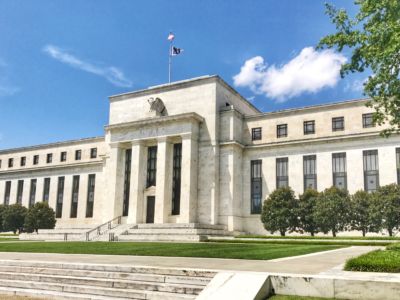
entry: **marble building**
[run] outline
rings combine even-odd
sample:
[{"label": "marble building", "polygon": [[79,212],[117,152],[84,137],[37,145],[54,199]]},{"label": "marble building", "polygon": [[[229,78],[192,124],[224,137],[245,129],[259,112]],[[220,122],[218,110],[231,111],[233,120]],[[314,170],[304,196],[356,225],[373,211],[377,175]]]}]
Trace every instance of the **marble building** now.
[{"label": "marble building", "polygon": [[0,150],[0,201],[6,204],[20,203],[28,207],[39,201],[47,201],[56,212],[57,228],[91,228],[120,216],[124,224],[160,223],[165,224],[183,224],[194,223],[225,226],[228,230],[255,233],[263,232],[260,216],[262,201],[275,187],[289,185],[299,195],[307,186],[322,190],[333,185],[348,189],[350,193],[363,189],[372,191],[380,185],[399,182],[400,136],[382,138],[379,134],[383,127],[373,125],[371,110],[365,106],[366,100],[357,100],[263,113],[246,100],[218,76],[205,76],[110,97],[110,114],[105,136],[15,149]]}]

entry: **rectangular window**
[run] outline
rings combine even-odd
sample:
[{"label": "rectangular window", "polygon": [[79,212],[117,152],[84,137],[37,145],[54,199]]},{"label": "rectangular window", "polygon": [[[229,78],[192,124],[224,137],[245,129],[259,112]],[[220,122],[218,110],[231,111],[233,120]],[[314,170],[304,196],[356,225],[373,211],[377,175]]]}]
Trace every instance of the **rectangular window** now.
[{"label": "rectangular window", "polygon": [[91,148],[90,153],[90,158],[95,159],[93,158],[97,158],[97,148]]},{"label": "rectangular window", "polygon": [[289,186],[288,179],[288,158],[286,157],[282,158],[277,158],[276,161],[276,188],[284,187],[288,187]]},{"label": "rectangular window", "polygon": [[87,199],[86,214],[86,218],[90,218],[93,217],[94,200],[95,186],[95,174],[90,174],[88,178],[88,192]]},{"label": "rectangular window", "polygon": [[50,184],[50,178],[44,178],[43,196],[43,197],[42,201],[48,203],[49,201]]},{"label": "rectangular window", "polygon": [[13,162],[14,162],[13,158],[9,158],[8,163],[8,167],[11,168],[13,167]]},{"label": "rectangular window", "polygon": [[79,189],[80,177],[79,175],[75,175],[74,177],[73,175],[72,192],[71,203],[70,218],[76,218],[77,216],[78,205],[79,193]]},{"label": "rectangular window", "polygon": [[315,121],[313,120],[311,121],[304,121],[304,133],[305,135],[310,134],[314,134],[315,132]]},{"label": "rectangular window", "polygon": [[374,121],[373,118],[373,113],[367,113],[362,115],[362,120],[363,128],[375,127]]},{"label": "rectangular window", "polygon": [[304,191],[309,188],[316,190],[317,190],[317,184],[316,163],[316,155],[309,155],[303,157],[303,164],[304,184]]},{"label": "rectangular window", "polygon": [[397,177],[397,184],[400,184],[400,148],[396,148],[396,161]]},{"label": "rectangular window", "polygon": [[67,159],[67,152],[63,151],[62,153],[61,151],[60,160],[61,162],[65,162]]},{"label": "rectangular window", "polygon": [[20,166],[25,166],[26,164],[26,157],[21,157],[20,162]]},{"label": "rectangular window", "polygon": [[346,157],[346,153],[333,153],[332,156],[332,163],[333,181],[333,185],[338,188],[341,189],[347,190],[347,174]]},{"label": "rectangular window", "polygon": [[378,154],[378,150],[366,150],[368,151],[363,151],[363,157],[364,179],[364,187],[365,191],[370,192],[376,191],[379,186],[379,171]]},{"label": "rectangular window", "polygon": [[182,145],[183,144],[179,143],[178,144],[174,144],[173,153],[173,172],[172,195],[172,215],[179,215],[180,213],[180,209],[181,187],[181,174],[182,152]]},{"label": "rectangular window", "polygon": [[81,160],[81,156],[82,154],[81,150],[76,150],[75,153],[75,160]]},{"label": "rectangular window", "polygon": [[36,165],[39,163],[39,155],[34,155],[33,160],[33,164]]},{"label": "rectangular window", "polygon": [[30,191],[29,198],[29,208],[33,206],[34,206],[35,202],[36,193],[37,179],[31,179]]},{"label": "rectangular window", "polygon": [[17,204],[21,204],[22,205],[23,190],[24,184],[24,180],[18,180],[17,187],[17,195],[16,202]]},{"label": "rectangular window", "polygon": [[343,131],[344,129],[344,117],[336,117],[332,118],[332,131]]},{"label": "rectangular window", "polygon": [[0,158],[0,169],[2,166],[2,160]]},{"label": "rectangular window", "polygon": [[279,124],[281,125],[277,125],[277,138],[286,137],[287,137],[288,133],[287,126],[287,124]]},{"label": "rectangular window", "polygon": [[260,127],[256,128],[252,128],[252,138],[253,142],[255,140],[261,140],[262,138],[262,128]]},{"label": "rectangular window", "polygon": [[4,205],[9,205],[10,201],[11,184],[11,181],[6,181],[5,186],[4,201]]},{"label": "rectangular window", "polygon": [[261,213],[262,203],[262,161],[260,160],[252,160],[251,163],[251,214],[259,214]]},{"label": "rectangular window", "polygon": [[62,216],[63,203],[64,189],[65,177],[58,177],[57,197],[56,202],[56,218],[61,218]]},{"label": "rectangular window", "polygon": [[132,150],[128,148],[125,152],[125,169],[124,184],[123,205],[123,210],[122,215],[124,216],[128,216],[129,210],[130,190],[130,186],[131,168],[131,164]]},{"label": "rectangular window", "polygon": [[53,157],[52,153],[48,153],[50,154],[47,154],[46,161],[48,163],[52,163],[52,159]]},{"label": "rectangular window", "polygon": [[157,146],[151,146],[153,147],[148,147],[148,151],[147,168],[147,182],[146,187],[155,186],[156,184],[156,179],[157,159]]}]

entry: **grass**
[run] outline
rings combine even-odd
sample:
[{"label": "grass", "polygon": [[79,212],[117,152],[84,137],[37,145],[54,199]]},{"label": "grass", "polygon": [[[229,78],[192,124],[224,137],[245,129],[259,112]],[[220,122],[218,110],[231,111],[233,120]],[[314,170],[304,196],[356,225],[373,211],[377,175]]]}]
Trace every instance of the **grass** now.
[{"label": "grass", "polygon": [[8,233],[0,233],[0,237],[13,237],[18,238],[18,234]]},{"label": "grass", "polygon": [[115,242],[26,242],[22,243],[0,243],[0,252],[22,252],[45,253],[84,254],[121,255],[165,256],[174,257],[194,257],[217,258],[247,259],[256,260],[267,260],[279,258],[307,254],[322,251],[337,249],[342,247],[337,245],[321,245],[299,244],[295,245],[287,244],[253,244],[247,243],[243,244],[213,243],[165,243]]},{"label": "grass", "polygon": [[275,295],[267,299],[270,300],[332,300],[334,299],[327,298],[311,297],[293,296],[279,295]]},{"label": "grass", "polygon": [[376,272],[400,273],[400,243],[396,243],[388,246],[385,250],[379,250],[373,251],[347,261],[344,269],[348,271]]},{"label": "grass", "polygon": [[369,237],[355,236],[339,236],[335,237],[329,236],[283,236],[261,235],[239,235],[235,237],[237,238],[241,238],[266,239],[294,239],[315,240],[399,240],[400,242],[400,237],[389,237],[391,236],[383,237],[384,236],[375,237],[367,236]]}]

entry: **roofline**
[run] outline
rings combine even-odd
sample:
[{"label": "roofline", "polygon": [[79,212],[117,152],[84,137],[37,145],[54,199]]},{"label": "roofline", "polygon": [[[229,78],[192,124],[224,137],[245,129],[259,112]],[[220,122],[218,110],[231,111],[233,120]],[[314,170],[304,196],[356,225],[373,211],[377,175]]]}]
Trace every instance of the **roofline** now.
[{"label": "roofline", "polygon": [[344,106],[350,106],[355,104],[359,104],[366,103],[371,100],[368,98],[361,98],[359,99],[355,99],[345,100],[337,102],[332,102],[307,106],[302,107],[285,109],[276,111],[269,112],[265,112],[255,115],[246,115],[245,118],[247,119],[273,116],[283,114],[294,113],[306,111],[315,110],[323,108],[328,108]]},{"label": "roofline", "polygon": [[29,146],[22,147],[12,148],[1,150],[0,149],[0,154],[6,154],[15,152],[19,152],[33,150],[48,148],[60,146],[67,144],[76,144],[89,142],[96,141],[105,140],[105,136],[100,136],[96,137],[84,138],[80,139],[72,140],[57,142],[52,143]]},{"label": "roofline", "polygon": [[207,75],[203,76],[190,79],[164,84],[153,86],[148,87],[147,89],[143,89],[135,91],[109,96],[110,102],[122,100],[133,97],[143,95],[153,94],[162,91],[166,91],[175,90],[184,87],[196,84],[202,84],[208,82],[218,82],[226,88],[231,92],[236,95],[255,111],[261,113],[261,111],[239,93],[231,86],[218,75]]}]

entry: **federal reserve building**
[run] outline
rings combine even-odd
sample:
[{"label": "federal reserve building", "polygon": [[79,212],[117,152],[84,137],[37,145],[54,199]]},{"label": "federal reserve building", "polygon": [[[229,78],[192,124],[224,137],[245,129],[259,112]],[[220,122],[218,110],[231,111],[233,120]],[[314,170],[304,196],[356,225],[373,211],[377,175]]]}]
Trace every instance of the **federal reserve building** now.
[{"label": "federal reserve building", "polygon": [[232,234],[236,232],[265,233],[260,217],[263,200],[278,187],[289,186],[299,195],[310,187],[320,191],[332,186],[346,189],[351,193],[361,190],[374,191],[381,185],[399,182],[400,138],[397,134],[386,138],[379,136],[384,126],[376,126],[373,121],[371,108],[366,107],[367,100],[354,100],[265,113],[260,111],[218,76],[205,76],[109,97],[109,122],[104,128],[104,136],[14,149],[0,150],[0,199],[5,205],[17,203],[29,207],[40,201],[45,201],[54,209],[57,220],[56,229],[43,232],[49,236],[70,233],[69,240],[85,231],[93,234],[86,239],[98,238],[103,231],[90,232],[105,223],[119,240],[149,239],[162,240],[162,234],[177,234],[177,240],[192,239],[201,234]]}]

